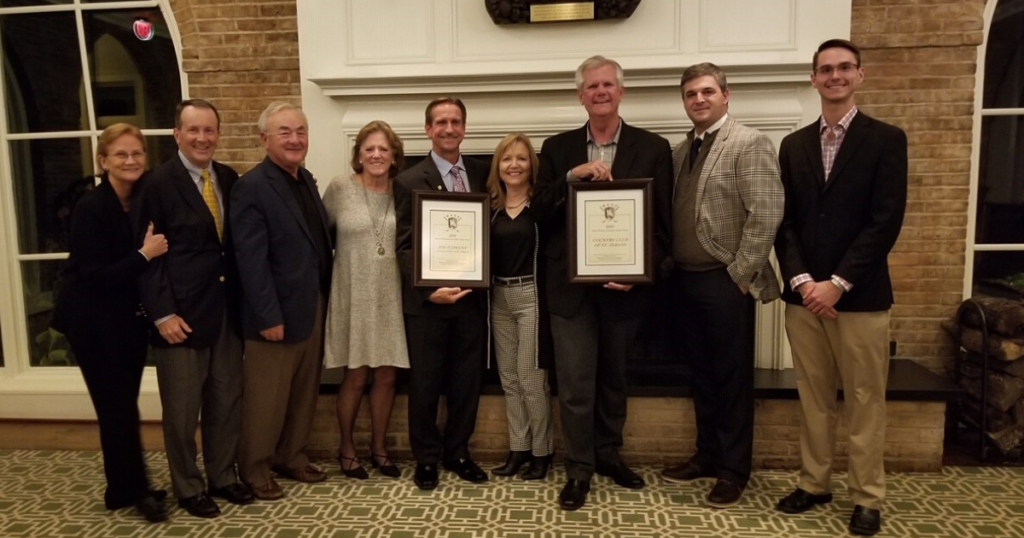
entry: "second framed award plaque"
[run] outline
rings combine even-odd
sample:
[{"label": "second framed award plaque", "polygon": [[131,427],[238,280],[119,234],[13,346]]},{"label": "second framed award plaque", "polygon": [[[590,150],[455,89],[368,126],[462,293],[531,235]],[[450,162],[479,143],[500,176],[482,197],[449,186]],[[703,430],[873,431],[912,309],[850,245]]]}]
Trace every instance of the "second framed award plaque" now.
[{"label": "second framed award plaque", "polygon": [[573,283],[651,283],[654,279],[653,256],[653,222],[652,181],[650,178],[594,182],[568,182],[567,236],[569,280]]},{"label": "second framed award plaque", "polygon": [[413,191],[413,265],[414,287],[427,287],[489,288],[490,284],[490,199],[487,193],[460,193]]}]

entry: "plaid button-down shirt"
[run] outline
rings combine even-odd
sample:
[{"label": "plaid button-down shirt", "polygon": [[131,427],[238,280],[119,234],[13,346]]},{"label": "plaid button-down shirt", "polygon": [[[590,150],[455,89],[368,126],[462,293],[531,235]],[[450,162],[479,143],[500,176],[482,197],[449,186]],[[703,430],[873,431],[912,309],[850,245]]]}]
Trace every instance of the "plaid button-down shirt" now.
[{"label": "plaid button-down shirt", "polygon": [[823,116],[820,119],[820,134],[823,164],[826,181],[830,173],[834,163],[836,155],[840,148],[853,117],[857,114],[858,110],[855,105],[850,111],[841,118],[834,128],[830,128]]}]

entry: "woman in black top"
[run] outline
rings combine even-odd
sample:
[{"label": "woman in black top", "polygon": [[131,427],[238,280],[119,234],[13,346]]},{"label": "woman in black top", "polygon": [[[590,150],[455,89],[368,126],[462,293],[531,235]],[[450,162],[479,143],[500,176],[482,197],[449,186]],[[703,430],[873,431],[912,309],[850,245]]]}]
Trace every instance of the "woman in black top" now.
[{"label": "woman in black top", "polygon": [[120,122],[105,129],[98,139],[97,162],[102,171],[100,184],[77,203],[72,214],[69,256],[63,275],[53,326],[68,338],[82,372],[98,418],[106,479],[105,506],[111,510],[133,506],[150,522],[166,521],[167,513],[163,502],[166,492],[150,490],[142,450],[137,400],[147,352],[148,323],[140,309],[136,281],[150,259],[164,254],[168,247],[164,235],[154,235],[150,226],[140,247],[132,230],[129,211],[136,185],[145,170],[146,159],[143,135],[137,127]]},{"label": "woman in black top", "polygon": [[491,310],[496,356],[501,382],[505,393],[509,426],[510,452],[505,464],[492,470],[497,476],[513,476],[526,462],[531,463],[521,477],[527,481],[545,478],[551,462],[553,451],[550,394],[547,371],[542,368],[542,355],[547,359],[550,342],[546,313],[541,311],[537,267],[537,257],[540,247],[539,224],[543,221],[540,208],[531,207],[530,196],[537,177],[538,158],[527,135],[514,133],[505,137],[496,148],[487,185],[492,200],[491,261],[493,280]]}]

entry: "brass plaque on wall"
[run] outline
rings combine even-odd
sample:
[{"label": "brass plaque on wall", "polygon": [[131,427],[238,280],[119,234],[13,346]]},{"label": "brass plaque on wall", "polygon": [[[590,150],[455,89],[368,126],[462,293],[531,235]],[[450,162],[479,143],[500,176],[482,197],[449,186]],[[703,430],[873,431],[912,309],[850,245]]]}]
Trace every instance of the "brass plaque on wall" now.
[{"label": "brass plaque on wall", "polygon": [[629,18],[642,0],[591,0],[585,1],[563,0],[483,0],[487,12],[494,23],[500,25],[507,25],[558,22],[570,22],[584,23],[596,20],[621,19]]},{"label": "brass plaque on wall", "polygon": [[566,3],[539,5],[530,5],[530,22],[552,22],[582,20],[591,20],[595,19],[594,2],[574,2],[570,3]]}]

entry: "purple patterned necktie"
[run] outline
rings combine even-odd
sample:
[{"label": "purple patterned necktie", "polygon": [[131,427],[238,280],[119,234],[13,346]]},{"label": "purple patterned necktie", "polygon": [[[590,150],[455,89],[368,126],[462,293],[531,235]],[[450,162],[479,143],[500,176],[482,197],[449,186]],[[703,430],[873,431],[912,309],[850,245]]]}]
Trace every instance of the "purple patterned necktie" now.
[{"label": "purple patterned necktie", "polygon": [[465,185],[458,167],[453,166],[451,169],[451,174],[453,182],[453,192],[467,192]]}]

